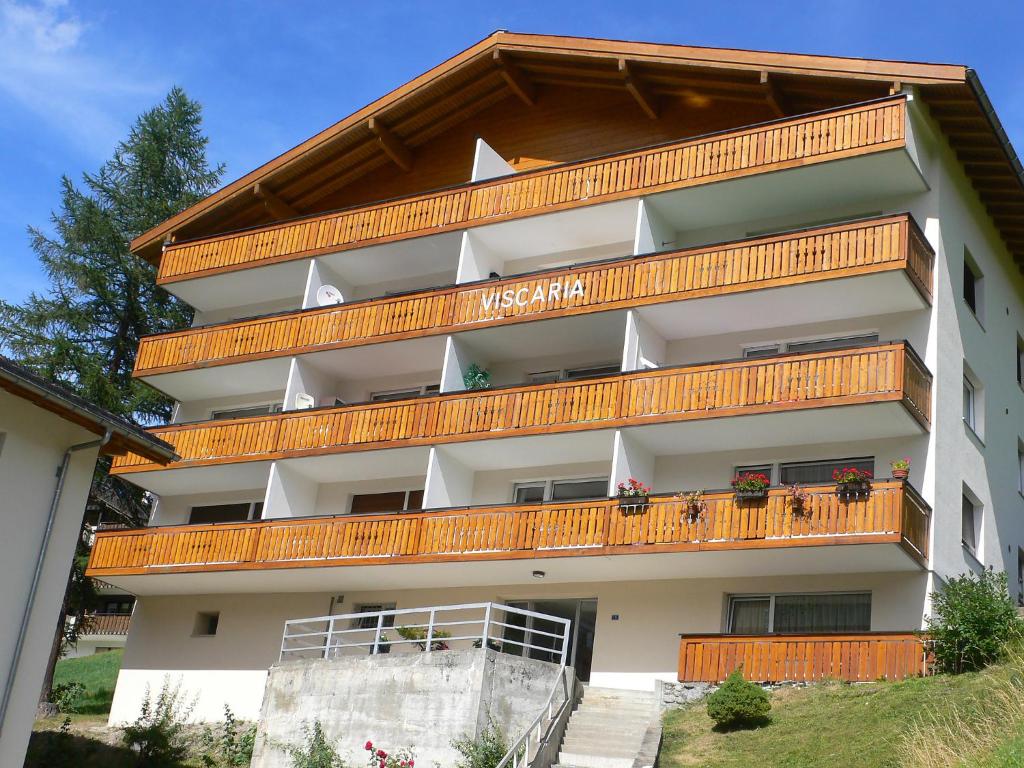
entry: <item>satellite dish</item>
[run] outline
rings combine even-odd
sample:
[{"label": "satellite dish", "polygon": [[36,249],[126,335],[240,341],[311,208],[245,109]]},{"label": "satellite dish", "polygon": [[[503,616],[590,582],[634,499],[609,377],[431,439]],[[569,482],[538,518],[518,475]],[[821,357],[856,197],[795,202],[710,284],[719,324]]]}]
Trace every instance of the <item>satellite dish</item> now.
[{"label": "satellite dish", "polygon": [[295,409],[297,410],[314,408],[315,404],[315,400],[314,397],[306,393],[300,392],[295,395]]},{"label": "satellite dish", "polygon": [[319,306],[326,306],[338,304],[342,304],[344,301],[343,295],[339,289],[332,285],[324,284],[318,288],[316,296],[317,302]]}]

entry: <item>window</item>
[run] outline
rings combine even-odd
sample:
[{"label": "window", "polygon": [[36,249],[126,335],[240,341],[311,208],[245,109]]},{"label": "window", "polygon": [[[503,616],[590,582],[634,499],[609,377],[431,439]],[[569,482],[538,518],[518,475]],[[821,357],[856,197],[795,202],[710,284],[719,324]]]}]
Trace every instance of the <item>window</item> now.
[{"label": "window", "polygon": [[364,494],[354,494],[351,501],[350,514],[388,513],[422,509],[423,490],[411,490],[403,491]]},{"label": "window", "polygon": [[747,359],[769,357],[786,352],[790,353],[823,351],[864,344],[876,343],[880,340],[878,334],[860,334],[849,336],[825,338],[802,341],[794,341],[745,347],[742,351],[742,356]]},{"label": "window", "polygon": [[779,354],[782,350],[781,344],[772,344],[770,345],[765,345],[745,347],[742,352],[742,356],[749,359],[767,357],[773,356]]},{"label": "window", "polygon": [[190,511],[189,524],[203,524],[237,522],[260,519],[262,516],[263,502],[244,502],[238,503],[200,506],[192,507]]},{"label": "window", "polygon": [[99,613],[108,614],[112,614],[123,615],[131,613],[134,600],[130,598],[122,598],[124,599],[105,600],[102,605],[102,609]]},{"label": "window", "polygon": [[414,398],[426,395],[435,394],[439,392],[439,385],[434,384],[432,385],[425,385],[403,389],[374,392],[370,394],[370,401],[374,402],[398,400]]},{"label": "window", "polygon": [[[1024,388],[1024,340],[1019,333],[1016,338],[1016,382]],[[2,448],[2,435],[0,435],[0,448]]]},{"label": "window", "polygon": [[211,420],[218,420],[262,416],[282,411],[282,403],[271,403],[257,406],[238,408],[218,410],[211,411]]},{"label": "window", "polygon": [[962,495],[962,544],[971,553],[977,555],[981,531],[981,507],[965,491]]},{"label": "window", "polygon": [[1018,460],[1018,491],[1024,496],[1024,442],[1018,440],[1017,452]]},{"label": "window", "polygon": [[563,380],[575,380],[622,372],[620,363],[603,363],[601,364],[563,369],[550,370],[526,373],[526,383],[535,384],[551,383]]},{"label": "window", "polygon": [[[356,607],[356,613],[378,614],[383,611],[392,610],[396,610],[396,603],[382,604],[361,604]],[[375,629],[378,624],[378,616],[367,616],[354,619],[352,625],[352,629]],[[382,627],[394,627],[395,615],[383,616]],[[363,640],[358,640],[358,642],[366,642]]]},{"label": "window", "polygon": [[728,620],[728,632],[734,634],[854,632],[870,631],[871,603],[871,593],[857,593],[777,594],[748,596],[737,596],[730,598]]},{"label": "window", "polygon": [[963,382],[963,419],[966,425],[976,432],[976,392],[974,384],[964,375]]},{"label": "window", "polygon": [[560,501],[607,498],[609,481],[607,477],[596,478],[545,480],[517,483],[513,487],[513,502],[518,504],[535,503],[549,500]]},{"label": "window", "polygon": [[965,247],[964,251],[963,290],[963,297],[965,302],[977,318],[981,321],[983,310],[983,276],[969,251]]},{"label": "window", "polygon": [[219,623],[219,612],[198,612],[195,618],[193,630],[193,636],[199,637],[204,636],[213,636],[217,634]]},{"label": "window", "polygon": [[795,462],[780,464],[779,483],[783,485],[790,485],[796,483],[827,483],[832,482],[833,470],[850,467],[869,472],[873,472],[875,463],[873,457],[849,459]]}]

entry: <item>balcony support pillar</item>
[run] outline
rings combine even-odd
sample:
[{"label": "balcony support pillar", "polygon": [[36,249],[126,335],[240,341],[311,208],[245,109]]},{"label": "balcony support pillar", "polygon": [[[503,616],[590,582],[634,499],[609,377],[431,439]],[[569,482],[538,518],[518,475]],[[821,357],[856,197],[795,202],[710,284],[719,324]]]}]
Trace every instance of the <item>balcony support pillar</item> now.
[{"label": "balcony support pillar", "polygon": [[276,461],[271,466],[264,503],[263,518],[308,517],[314,514],[319,486],[317,482],[302,475],[292,468],[280,461]]},{"label": "balcony support pillar", "polygon": [[476,138],[474,161],[470,181],[475,182],[487,180],[513,174],[517,171],[485,141],[481,138]]},{"label": "balcony support pillar", "polygon": [[476,236],[470,231],[464,231],[462,237],[459,261],[456,279],[457,284],[489,279],[494,274],[501,275],[504,269],[504,260],[489,248]]},{"label": "balcony support pillar", "polygon": [[655,456],[649,449],[642,445],[632,436],[623,430],[617,430],[614,439],[611,476],[609,483],[609,496],[616,496],[618,484],[627,482],[630,478],[634,478],[647,486],[652,486],[655,472]]},{"label": "balcony support pillar", "polygon": [[629,310],[626,315],[626,323],[622,367],[622,371],[631,371],[644,369],[657,368],[665,364],[667,359],[667,342],[642,316],[638,310]]},{"label": "balcony support pillar", "polygon": [[665,219],[648,198],[641,198],[638,202],[636,226],[634,236],[634,255],[655,253],[674,248],[678,237],[675,230]]},{"label": "balcony support pillar", "polygon": [[423,510],[449,507],[466,506],[471,505],[475,472],[453,456],[444,447],[432,446],[430,451],[424,489]]},{"label": "balcony support pillar", "polygon": [[449,335],[446,339],[445,351],[440,384],[440,393],[451,392],[466,390],[464,376],[471,365],[475,363],[482,368],[486,367],[487,361],[474,358],[474,352],[467,347],[465,343],[455,336]]},{"label": "balcony support pillar", "polygon": [[292,357],[290,364],[288,380],[286,384],[283,410],[288,411],[318,406],[322,404],[333,405],[335,401],[331,396],[335,394],[331,390],[332,383],[329,378],[304,359],[297,357]]},{"label": "balcony support pillar", "polygon": [[324,285],[331,285],[338,289],[344,302],[350,301],[353,296],[353,287],[343,278],[319,259],[314,258],[310,262],[304,294],[302,309],[318,308],[317,292]]}]

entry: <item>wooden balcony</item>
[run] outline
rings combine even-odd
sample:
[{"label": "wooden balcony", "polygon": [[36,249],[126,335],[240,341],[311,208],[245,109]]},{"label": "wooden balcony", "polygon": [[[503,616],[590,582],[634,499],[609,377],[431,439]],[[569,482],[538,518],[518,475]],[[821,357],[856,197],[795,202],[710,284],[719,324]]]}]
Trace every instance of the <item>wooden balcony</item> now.
[{"label": "wooden balcony", "polygon": [[131,618],[130,614],[97,614],[86,614],[85,621],[85,627],[82,636],[104,636],[113,635],[118,636],[127,634]]},{"label": "wooden balcony", "polygon": [[788,488],[771,489],[766,499],[738,501],[732,491],[705,493],[705,508],[696,514],[675,496],[657,496],[645,507],[621,508],[616,500],[437,510],[428,512],[270,520],[227,524],[182,526],[98,533],[86,573],[94,578],[155,573],[413,563],[724,550],[889,543],[900,547],[923,568],[926,562],[930,509],[904,481],[876,481],[869,493],[852,499],[839,496],[834,486],[807,486],[808,498],[802,509],[795,509]]},{"label": "wooden balcony", "polygon": [[570,382],[500,388],[388,402],[295,411],[260,417],[171,425],[150,431],[173,446],[180,459],[164,467],[134,453],[116,457],[111,471],[117,474],[407,446],[448,443],[559,432],[615,428],[658,423],[861,404],[901,402],[926,430],[930,419],[931,377],[905,341],[820,352],[656,369]]},{"label": "wooden balcony", "polygon": [[[597,312],[868,274],[902,271],[930,303],[934,254],[909,215],[903,214],[643,257],[607,261],[588,266],[551,270],[505,280],[451,287],[336,306],[268,316],[142,338],[133,375],[144,376],[189,369],[468,330],[481,327]],[[499,298],[510,290],[513,296],[535,297],[538,289],[545,300],[502,307]],[[561,286],[574,284],[579,280],[583,294],[566,295]]]},{"label": "wooden balcony", "polygon": [[721,682],[735,669],[741,669],[744,678],[757,682],[809,682],[832,679],[854,682],[869,682],[881,679],[898,680],[929,674],[928,657],[924,640],[915,633],[868,632],[851,634],[793,635],[681,635],[678,679],[682,682]]},{"label": "wooden balcony", "polygon": [[262,265],[572,208],[904,147],[906,98],[897,96],[844,108],[792,118],[580,162],[564,164],[484,182],[467,184],[417,195],[213,237],[168,244],[163,253],[157,281],[163,284]]}]

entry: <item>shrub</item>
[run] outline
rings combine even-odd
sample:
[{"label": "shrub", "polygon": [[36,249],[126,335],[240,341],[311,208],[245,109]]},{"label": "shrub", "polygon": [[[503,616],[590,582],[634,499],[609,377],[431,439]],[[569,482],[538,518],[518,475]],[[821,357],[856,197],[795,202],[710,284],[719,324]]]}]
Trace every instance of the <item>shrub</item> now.
[{"label": "shrub", "polygon": [[474,738],[466,735],[451,742],[452,747],[461,755],[462,759],[456,764],[457,768],[493,768],[502,760],[509,750],[509,745],[504,733],[498,726],[493,719],[489,719],[487,725],[481,733]]},{"label": "shrub", "polygon": [[720,727],[732,727],[757,725],[765,721],[771,708],[768,694],[760,687],[743,679],[741,671],[736,669],[726,680],[721,687],[709,696],[707,702],[707,711],[709,716]]},{"label": "shrub", "polygon": [[185,737],[185,725],[194,707],[194,701],[185,701],[179,684],[172,686],[169,678],[165,678],[160,692],[153,701],[148,686],[136,721],[122,729],[122,742],[139,756],[139,764],[147,768],[176,768],[187,757],[188,747]]},{"label": "shrub", "polygon": [[229,706],[225,704],[225,720],[220,726],[218,734],[208,727],[203,729],[200,740],[203,751],[200,757],[201,763],[205,768],[223,768],[248,767],[251,763],[256,733],[256,725],[250,725],[244,729],[235,716]]},{"label": "shrub", "polygon": [[489,389],[491,374],[488,370],[482,368],[477,364],[473,362],[464,373],[463,380],[464,385],[467,390],[472,390]]},{"label": "shrub", "polygon": [[345,763],[341,758],[332,744],[327,740],[320,722],[316,720],[311,727],[303,726],[305,741],[302,745],[286,747],[287,752],[291,760],[293,768],[347,768]]},{"label": "shrub", "polygon": [[72,681],[53,686],[50,699],[57,708],[59,712],[64,714],[77,712],[82,698],[86,690],[85,685],[78,681]]},{"label": "shrub", "polygon": [[931,594],[933,616],[927,622],[933,642],[935,662],[940,671],[958,673],[978,670],[1001,658],[1006,643],[1020,632],[1014,604],[1008,592],[1006,573],[996,573],[990,567],[980,575],[966,574],[948,580],[942,589]]}]

